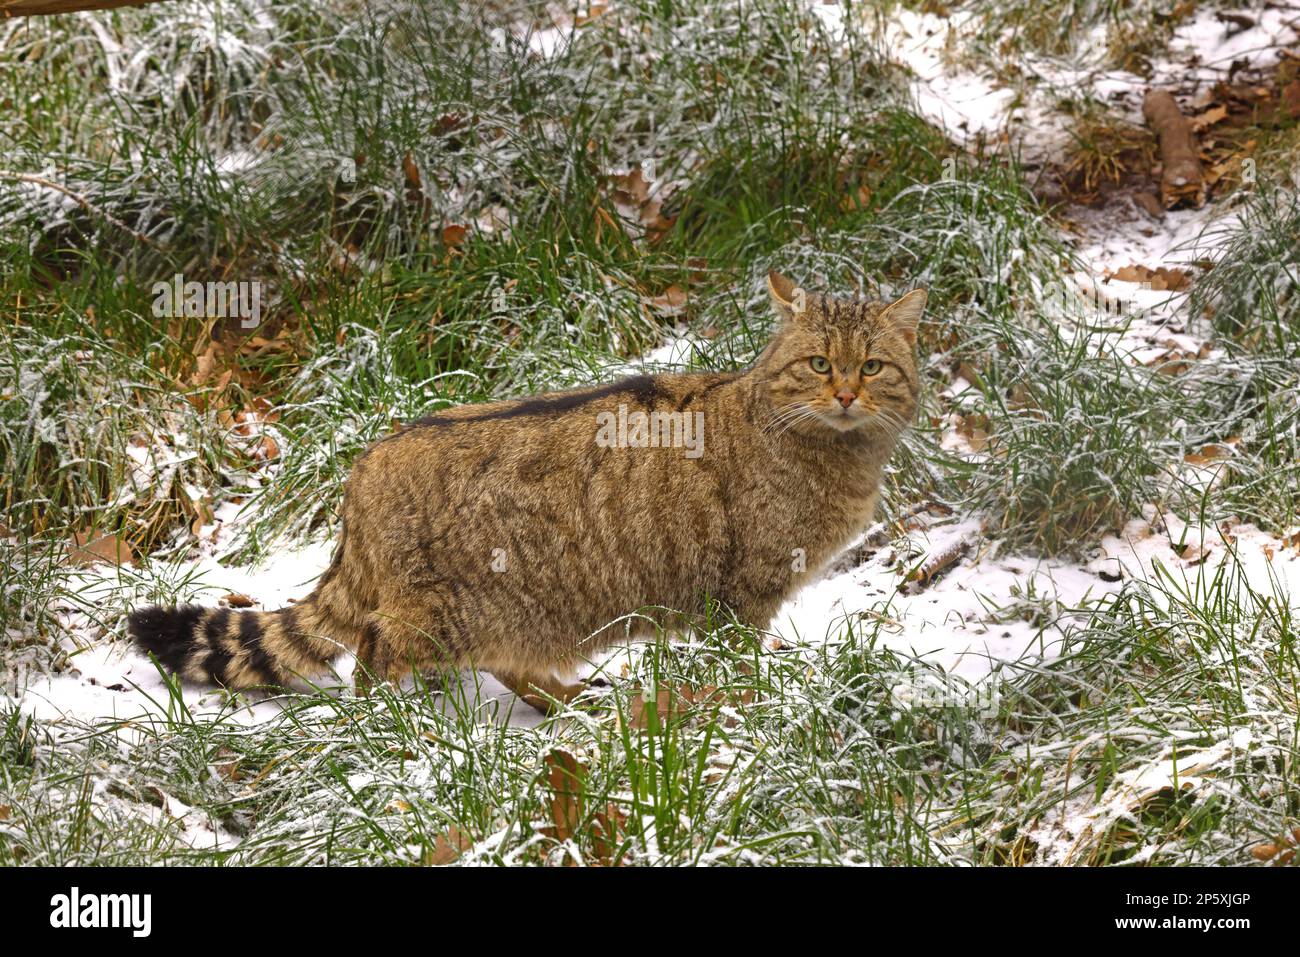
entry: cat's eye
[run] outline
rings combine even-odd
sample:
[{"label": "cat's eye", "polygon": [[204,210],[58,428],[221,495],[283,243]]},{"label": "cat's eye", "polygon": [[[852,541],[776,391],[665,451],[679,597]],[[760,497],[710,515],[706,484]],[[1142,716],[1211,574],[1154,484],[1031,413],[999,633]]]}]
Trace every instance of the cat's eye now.
[{"label": "cat's eye", "polygon": [[825,373],[830,371],[831,365],[830,361],[825,356],[816,356],[811,358],[810,365],[813,370],[818,373]]},{"label": "cat's eye", "polygon": [[882,362],[877,359],[869,359],[862,366],[861,371],[864,376],[873,376],[879,373],[882,367]]}]

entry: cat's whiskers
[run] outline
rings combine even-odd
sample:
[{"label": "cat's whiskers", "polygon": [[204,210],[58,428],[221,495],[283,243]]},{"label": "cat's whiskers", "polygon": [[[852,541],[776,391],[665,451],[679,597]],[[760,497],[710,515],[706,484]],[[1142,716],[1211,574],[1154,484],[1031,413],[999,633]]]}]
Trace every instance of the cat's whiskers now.
[{"label": "cat's whiskers", "polygon": [[791,419],[796,419],[809,408],[804,402],[796,400],[778,408],[772,414],[762,428],[763,433],[767,433]]},{"label": "cat's whiskers", "polygon": [[880,408],[874,413],[872,421],[876,426],[890,438],[897,441],[908,427],[908,423],[899,413],[892,409]]},{"label": "cat's whiskers", "polygon": [[872,422],[888,434],[897,437],[907,425],[893,409],[880,408],[875,412]]},{"label": "cat's whiskers", "polygon": [[783,436],[797,424],[812,418],[816,414],[809,410],[801,410],[800,412],[785,419],[781,425],[768,434],[768,436],[779,439]]},{"label": "cat's whiskers", "polygon": [[820,418],[820,413],[810,407],[805,407],[799,414],[787,420],[784,426],[780,431],[776,433],[776,438],[780,438],[789,431],[797,424],[812,419]]}]

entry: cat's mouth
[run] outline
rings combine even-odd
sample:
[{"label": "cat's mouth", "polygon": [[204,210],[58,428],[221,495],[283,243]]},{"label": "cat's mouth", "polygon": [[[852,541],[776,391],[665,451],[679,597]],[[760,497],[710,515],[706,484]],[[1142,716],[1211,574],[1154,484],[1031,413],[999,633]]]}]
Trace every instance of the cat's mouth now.
[{"label": "cat's mouth", "polygon": [[848,431],[860,427],[869,421],[869,416],[860,409],[856,403],[846,408],[837,404],[821,413],[821,420],[838,431]]}]

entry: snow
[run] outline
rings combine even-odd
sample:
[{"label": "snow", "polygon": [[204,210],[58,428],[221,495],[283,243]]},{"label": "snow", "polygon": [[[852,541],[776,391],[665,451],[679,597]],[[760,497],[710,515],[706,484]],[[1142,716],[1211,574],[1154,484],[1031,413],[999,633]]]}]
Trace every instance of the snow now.
[{"label": "snow", "polygon": [[1190,76],[1198,80],[1218,80],[1236,62],[1247,68],[1260,67],[1274,62],[1278,50],[1294,45],[1300,38],[1300,11],[1293,6],[1278,6],[1251,8],[1245,13],[1255,20],[1255,25],[1245,30],[1217,19],[1218,9],[1208,6],[1199,8],[1192,19],[1176,27],[1167,57],[1157,66],[1153,80],[1157,82],[1185,81],[1189,74],[1185,64],[1192,64]]},{"label": "snow", "polygon": [[[1078,561],[1006,553],[980,533],[982,516],[920,516],[905,533],[850,551],[858,560],[834,563],[781,608],[769,629],[788,643],[832,641],[849,627],[873,631],[881,645],[976,684],[1049,659],[1081,609],[1115,594],[1129,581],[1156,582],[1163,571],[1191,592],[1233,565],[1260,588],[1274,581],[1286,596],[1300,595],[1300,535],[1284,540],[1249,526],[1192,526],[1153,505]],[[36,674],[15,696],[23,712],[51,721],[127,720],[168,711],[169,691],[154,666],[127,643],[101,633],[95,610],[140,599],[152,580],[184,581],[184,595],[210,604],[228,592],[249,595],[259,608],[275,609],[307,595],[329,562],[332,543],[322,540],[282,546],[255,567],[227,565],[249,518],[227,503],[200,532],[197,553],[182,560],[156,560],[146,571],[100,565],[77,573],[71,583],[77,598],[61,611],[71,666],[57,674]],[[1155,291],[1112,278],[1115,271],[1131,266],[1184,268],[1214,252],[1202,237],[1217,209],[1172,212],[1155,221],[1132,206],[1075,212],[1075,245],[1082,269],[1067,278],[1075,290],[1135,303],[1137,316],[1114,346],[1138,363],[1156,362],[1171,349],[1196,355],[1207,344],[1182,322],[1183,295]],[[1041,101],[950,63],[948,47],[967,22],[898,8],[883,24],[881,49],[908,69],[919,111],[966,143],[979,135],[998,137],[1018,118],[1020,131],[1034,130],[1033,150],[1044,155],[1059,141],[1060,119]],[[1103,804],[1075,798],[1041,827],[1050,860],[1067,861],[1083,835],[1124,813],[1145,794],[1168,787],[1202,787],[1207,770],[1251,746],[1248,731],[1225,729],[1217,745],[1184,754],[1170,751],[1148,765],[1124,773]],[[1280,43],[1295,37],[1294,10],[1251,11],[1258,25],[1233,34],[1207,8],[1178,28],[1168,57],[1155,64],[1153,82],[1218,80],[1234,60],[1266,65]],[[1084,89],[1134,112],[1148,81],[1132,74],[1037,59],[1032,70],[1040,85]],[[279,713],[277,697],[230,696],[216,689],[185,685],[180,691],[185,707],[252,725]],[[543,719],[487,674],[463,675],[462,688],[487,719],[534,727]],[[641,358],[607,372],[682,368],[702,343],[685,329]],[[568,14],[555,13],[555,23],[522,33],[534,54],[548,59],[562,52],[576,28]],[[907,583],[902,572],[964,540],[971,543],[963,556],[929,583]],[[830,37],[843,36],[849,11],[841,5],[817,3],[810,7]],[[140,488],[175,462],[156,461],[146,447],[131,452]],[[333,694],[348,693],[353,661],[345,655],[328,682]],[[964,454],[978,454],[958,432],[951,416],[943,445]],[[254,160],[244,153],[222,159],[222,172],[239,173]],[[160,812],[184,820],[187,808],[169,797]],[[959,379],[946,393],[957,405],[968,384]],[[229,836],[200,830],[193,839],[221,843]],[[1083,46],[1104,43],[1104,31],[1094,31]]]},{"label": "snow", "polygon": [[551,59],[568,47],[572,37],[572,29],[550,27],[532,32],[527,36],[527,41],[531,50],[545,59]]},{"label": "snow", "polygon": [[[166,716],[172,707],[169,688],[152,662],[129,642],[103,634],[94,617],[98,607],[124,607],[133,596],[138,604],[142,586],[154,578],[186,582],[185,598],[211,606],[230,593],[254,599],[253,610],[274,610],[306,596],[329,564],[334,543],[324,540],[285,545],[254,566],[227,565],[222,563],[237,548],[252,517],[232,502],[217,508],[213,522],[199,529],[199,555],[176,562],[154,559],[155,567],[143,571],[101,563],[72,574],[68,589],[77,596],[59,615],[70,635],[63,642],[70,664],[62,672],[33,674],[15,699],[22,712],[57,725],[64,721],[130,721],[150,716]],[[194,714],[225,714],[228,720],[248,725],[271,719],[280,712],[279,696],[257,693],[232,696],[216,687],[182,683],[180,693],[184,707]],[[490,674],[475,672],[460,676],[460,695],[488,719],[529,728],[542,722],[541,714],[520,702]],[[350,693],[355,658],[347,653],[335,663],[334,673],[312,680],[332,694]],[[452,703],[440,700],[446,711]]]},{"label": "snow", "polygon": [[[1247,524],[1233,528],[1189,527],[1174,515],[1152,511],[1133,521],[1120,534],[1104,537],[1090,559],[1078,562],[1002,553],[979,535],[979,517],[914,519],[919,527],[866,551],[861,561],[817,577],[780,609],[769,630],[789,644],[833,640],[849,627],[875,631],[881,646],[938,667],[972,684],[1050,658],[1074,617],[1069,612],[1116,593],[1125,580],[1155,581],[1158,566],[1170,571],[1192,590],[1228,562],[1239,562],[1250,582],[1280,581],[1287,594],[1300,594],[1300,544],[1288,544]],[[23,712],[44,720],[129,720],[168,713],[170,692],[154,665],[127,642],[103,638],[92,614],[95,607],[121,605],[148,577],[128,568],[98,565],[77,574],[79,608],[64,609],[71,666],[59,673],[35,675],[17,700]],[[232,591],[253,598],[255,608],[271,610],[308,594],[328,563],[333,545],[325,540],[285,547],[255,566],[225,566],[221,559],[234,548],[247,518],[228,503],[200,533],[200,555],[167,568],[166,577],[191,581],[187,594],[210,605]],[[185,707],[195,713],[227,713],[230,720],[250,725],[277,715],[280,704],[276,696],[239,695],[186,683],[180,690]],[[531,728],[543,718],[484,672],[462,675],[461,692],[489,719]],[[902,572],[964,538],[974,543],[966,555],[927,585],[905,582]],[[335,694],[349,693],[353,659],[345,654],[320,685]],[[1175,547],[1195,546],[1181,554]]]},{"label": "snow", "polygon": [[1003,88],[971,71],[950,69],[944,53],[969,19],[968,15],[960,14],[947,18],[932,14],[899,9],[886,25],[880,41],[882,52],[906,66],[915,77],[912,89],[920,114],[965,142],[980,134],[994,134],[1003,129],[1011,115],[1017,96],[1013,89]]},{"label": "snow", "polygon": [[[1150,77],[1104,67],[1109,32],[1104,24],[1082,32],[1075,52],[1068,57],[1052,57],[1026,53],[1011,72],[1022,74],[1026,82],[1016,85],[957,63],[954,51],[967,44],[979,26],[975,14],[959,10],[945,16],[898,8],[889,12],[880,29],[878,46],[882,55],[906,68],[911,77],[911,91],[919,112],[968,149],[977,144],[997,150],[1015,145],[1020,162],[1030,168],[1052,156],[1069,142],[1067,118],[1055,108],[1060,97],[1087,95],[1117,109],[1122,118],[1141,125],[1141,101],[1147,89],[1163,87],[1194,94],[1227,77],[1230,70],[1264,68],[1276,62],[1280,51],[1300,41],[1300,17],[1292,6],[1249,11],[1257,23],[1246,31],[1218,20],[1215,8],[1204,8],[1176,28],[1168,50],[1152,62]],[[848,10],[843,6],[821,4],[810,7],[824,23],[841,33]],[[876,13],[859,4],[856,15],[866,24]]]}]

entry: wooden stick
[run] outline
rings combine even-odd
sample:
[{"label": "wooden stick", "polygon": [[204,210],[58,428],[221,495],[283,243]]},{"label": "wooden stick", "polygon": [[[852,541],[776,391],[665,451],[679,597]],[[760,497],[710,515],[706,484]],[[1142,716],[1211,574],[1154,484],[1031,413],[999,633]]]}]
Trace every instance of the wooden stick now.
[{"label": "wooden stick", "polygon": [[1190,124],[1179,108],[1172,95],[1164,91],[1149,91],[1143,103],[1143,114],[1148,124],[1158,137],[1163,169],[1160,188],[1162,202],[1167,210],[1188,202],[1199,208],[1205,203],[1206,191],[1197,142]]},{"label": "wooden stick", "polygon": [[138,241],[155,249],[159,248],[157,244],[147,236],[137,231],[110,213],[95,206],[84,196],[59,183],[37,175],[0,169],[0,178],[15,181],[28,183],[52,190],[68,197],[88,212],[101,217],[112,225],[128,233]]},{"label": "wooden stick", "polygon": [[937,576],[954,564],[972,548],[982,537],[984,529],[982,524],[979,529],[974,530],[959,537],[940,550],[931,554],[916,568],[909,573],[904,580],[904,584],[911,583],[928,584]]},{"label": "wooden stick", "polygon": [[34,15],[52,15],[89,10],[109,9],[127,6],[142,6],[159,0],[0,0],[0,19]]}]

